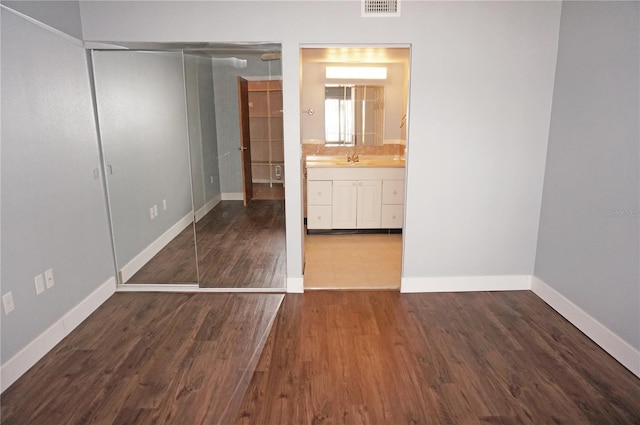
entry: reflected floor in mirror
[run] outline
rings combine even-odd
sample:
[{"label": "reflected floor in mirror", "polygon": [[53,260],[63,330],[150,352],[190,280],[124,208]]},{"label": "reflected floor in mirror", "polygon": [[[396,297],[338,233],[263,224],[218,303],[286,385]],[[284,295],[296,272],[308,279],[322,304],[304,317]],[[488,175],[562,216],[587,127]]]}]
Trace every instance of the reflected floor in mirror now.
[{"label": "reflected floor in mirror", "polygon": [[188,225],[184,230],[163,248],[125,283],[130,284],[189,284],[196,285],[198,277],[194,252],[194,234],[192,225]]},{"label": "reflected floor in mirror", "polygon": [[254,200],[246,208],[241,201],[222,201],[196,223],[196,232],[198,267],[197,274],[193,246],[193,228],[190,226],[178,235],[126,283],[145,284],[199,283],[200,288],[284,288],[286,275],[285,234],[284,201],[280,200]]},{"label": "reflected floor in mirror", "polygon": [[200,287],[213,288],[284,288],[286,275],[284,200],[253,200],[246,208],[241,201],[222,201],[210,212],[196,224],[197,253]]},{"label": "reflected floor in mirror", "polygon": [[304,282],[305,289],[395,289],[400,288],[402,248],[402,234],[336,234],[334,235],[305,235],[305,259]]},{"label": "reflected floor in mirror", "polygon": [[278,184],[270,185],[266,183],[253,183],[253,200],[281,200],[285,199],[284,185]]}]

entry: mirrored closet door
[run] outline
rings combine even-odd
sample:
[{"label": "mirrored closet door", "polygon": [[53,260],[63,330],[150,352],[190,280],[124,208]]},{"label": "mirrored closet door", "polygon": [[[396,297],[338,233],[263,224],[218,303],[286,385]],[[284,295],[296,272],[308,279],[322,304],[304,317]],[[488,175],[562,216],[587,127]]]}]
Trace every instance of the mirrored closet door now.
[{"label": "mirrored closet door", "polygon": [[[103,156],[118,278],[120,284],[184,285],[223,289],[251,288],[284,289],[286,276],[283,182],[284,164],[276,161],[282,157],[282,102],[271,102],[280,124],[269,121],[275,141],[269,152],[269,180],[264,180],[264,166],[253,164],[262,153],[256,141],[256,157],[251,160],[250,167],[256,169],[255,178],[249,176],[248,184],[260,188],[259,193],[247,202],[243,202],[242,160],[238,80],[244,78],[267,81],[280,87],[281,63],[278,44],[220,44],[204,43],[206,47],[188,49],[186,45],[147,44],[121,45],[122,50],[95,50],[91,52],[97,113]],[[252,137],[262,141],[259,128],[251,125]],[[257,110],[258,100],[252,99],[250,107]],[[282,193],[279,198],[268,198],[272,193]]]},{"label": "mirrored closet door", "polygon": [[197,284],[198,280],[193,223],[193,208],[183,56],[182,52],[128,51],[94,51],[92,55],[99,127],[104,159],[115,255],[120,283],[158,284],[162,283]]}]

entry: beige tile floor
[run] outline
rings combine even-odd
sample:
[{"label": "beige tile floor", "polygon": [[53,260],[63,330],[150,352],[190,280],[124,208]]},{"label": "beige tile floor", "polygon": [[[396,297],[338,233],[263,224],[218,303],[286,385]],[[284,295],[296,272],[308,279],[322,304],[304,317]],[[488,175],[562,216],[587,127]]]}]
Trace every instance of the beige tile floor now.
[{"label": "beige tile floor", "polygon": [[357,235],[305,235],[305,258],[304,285],[305,289],[396,289],[400,287],[402,247],[402,234],[359,234]]}]

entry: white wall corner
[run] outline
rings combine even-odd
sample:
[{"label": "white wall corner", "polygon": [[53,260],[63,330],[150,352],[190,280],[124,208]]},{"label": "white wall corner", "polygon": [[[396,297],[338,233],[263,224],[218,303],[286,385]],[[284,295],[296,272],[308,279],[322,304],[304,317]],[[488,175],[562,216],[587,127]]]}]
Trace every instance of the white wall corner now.
[{"label": "white wall corner", "polygon": [[25,373],[89,316],[115,292],[116,286],[116,279],[112,276],[83,300],[64,315],[50,327],[32,341],[24,348],[1,366],[0,371],[0,392],[3,392]]},{"label": "white wall corner", "polygon": [[637,376],[640,377],[640,351],[629,344],[612,331],[539,278],[533,275],[532,280],[531,290],[539,297],[608,353],[624,366]]},{"label": "white wall corner", "polygon": [[497,275],[495,276],[455,276],[433,277],[402,278],[400,292],[405,293],[449,292],[497,291],[526,290],[531,289],[531,275]]},{"label": "white wall corner", "polygon": [[299,277],[295,278],[287,277],[286,279],[286,283],[287,293],[303,293],[304,291],[304,279],[303,277]]}]

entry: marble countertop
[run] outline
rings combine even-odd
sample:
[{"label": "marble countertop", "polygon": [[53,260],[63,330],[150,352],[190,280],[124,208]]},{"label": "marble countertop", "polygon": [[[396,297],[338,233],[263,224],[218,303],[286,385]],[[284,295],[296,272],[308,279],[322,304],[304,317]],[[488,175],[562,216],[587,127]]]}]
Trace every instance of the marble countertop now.
[{"label": "marble countertop", "polygon": [[405,167],[405,159],[403,156],[389,155],[359,155],[359,160],[356,162],[349,162],[346,155],[342,156],[318,155],[306,155],[306,168],[313,168],[340,167]]}]

